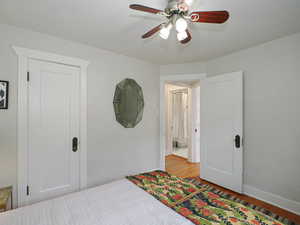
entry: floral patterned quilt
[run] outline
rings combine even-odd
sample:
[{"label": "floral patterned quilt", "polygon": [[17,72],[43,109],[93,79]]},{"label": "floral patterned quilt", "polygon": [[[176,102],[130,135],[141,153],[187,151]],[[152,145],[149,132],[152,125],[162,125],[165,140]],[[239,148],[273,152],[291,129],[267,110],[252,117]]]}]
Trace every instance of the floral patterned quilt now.
[{"label": "floral patterned quilt", "polygon": [[212,192],[208,188],[193,183],[186,179],[182,179],[162,171],[155,171],[151,172],[133,176],[129,176],[126,178],[150,194],[163,203],[191,221],[195,224],[214,225],[233,225],[237,224],[250,225],[281,225],[282,223],[270,217],[240,203],[224,198],[217,194]]}]

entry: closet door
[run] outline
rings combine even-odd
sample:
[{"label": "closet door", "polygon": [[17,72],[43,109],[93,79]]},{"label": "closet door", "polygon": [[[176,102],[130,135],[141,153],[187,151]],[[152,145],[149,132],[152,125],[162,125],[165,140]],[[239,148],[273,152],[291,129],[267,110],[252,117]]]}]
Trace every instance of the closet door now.
[{"label": "closet door", "polygon": [[29,60],[29,65],[30,79],[28,89],[29,120],[28,131],[29,135],[28,158],[28,202],[32,203],[66,194],[75,191],[79,190],[79,145],[78,141],[79,133],[79,108],[80,104],[79,100],[80,93],[79,84],[80,72],[79,68],[53,63],[36,60]]}]

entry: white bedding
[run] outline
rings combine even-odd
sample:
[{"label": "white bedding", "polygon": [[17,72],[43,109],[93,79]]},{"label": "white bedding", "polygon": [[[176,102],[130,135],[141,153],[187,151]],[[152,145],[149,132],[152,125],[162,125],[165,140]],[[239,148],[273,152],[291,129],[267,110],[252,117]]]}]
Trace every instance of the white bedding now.
[{"label": "white bedding", "polygon": [[83,191],[52,200],[46,201],[0,214],[0,225],[192,225],[193,223],[178,214],[126,179]]}]

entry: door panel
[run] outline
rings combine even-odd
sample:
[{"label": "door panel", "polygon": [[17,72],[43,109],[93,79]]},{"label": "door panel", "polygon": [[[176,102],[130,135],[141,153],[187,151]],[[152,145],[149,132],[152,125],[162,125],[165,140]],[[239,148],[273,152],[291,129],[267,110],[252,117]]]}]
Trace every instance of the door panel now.
[{"label": "door panel", "polygon": [[30,189],[29,202],[32,203],[62,195],[79,189],[79,153],[72,152],[72,141],[73,137],[78,137],[79,133],[79,68],[52,63],[35,60],[30,60],[29,63],[30,76],[28,101],[29,105],[29,124],[28,130],[29,134],[28,177],[28,184]]},{"label": "door panel", "polygon": [[235,147],[235,136],[239,135],[243,138],[243,77],[242,72],[238,72],[209,78],[201,82],[201,134],[201,178],[238,192],[242,192],[243,166],[243,152],[242,145],[239,149]]}]

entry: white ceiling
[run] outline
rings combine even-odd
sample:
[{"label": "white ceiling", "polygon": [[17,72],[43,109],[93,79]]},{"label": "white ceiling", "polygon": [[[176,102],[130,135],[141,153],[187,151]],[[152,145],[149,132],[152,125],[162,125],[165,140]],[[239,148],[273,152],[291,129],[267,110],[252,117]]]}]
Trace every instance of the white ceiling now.
[{"label": "white ceiling", "polygon": [[168,64],[207,60],[217,57],[300,31],[300,0],[195,0],[194,8],[198,10],[228,10],[231,14],[231,19],[224,25],[206,24],[192,24],[190,27],[193,38],[192,42],[185,46],[178,44],[174,32],[166,42],[157,36],[147,40],[143,40],[139,37],[153,27],[165,20],[158,16],[130,10],[128,6],[133,3],[137,3],[160,9],[165,9],[167,0],[58,0],[0,0],[0,23],[5,23],[37,31],[80,42],[126,55],[160,64]]}]

